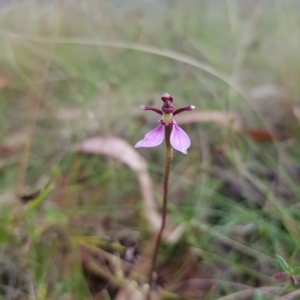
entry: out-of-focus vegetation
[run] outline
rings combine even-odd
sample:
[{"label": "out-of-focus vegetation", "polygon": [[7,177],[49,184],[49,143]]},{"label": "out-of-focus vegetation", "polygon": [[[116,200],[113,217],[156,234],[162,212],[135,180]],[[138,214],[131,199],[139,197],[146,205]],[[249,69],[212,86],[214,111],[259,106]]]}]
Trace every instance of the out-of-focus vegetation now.
[{"label": "out-of-focus vegetation", "polygon": [[[142,299],[138,291],[145,287],[154,231],[147,216],[149,209],[145,204],[136,172],[114,156],[78,151],[78,145],[91,137],[119,137],[132,146],[157,123],[157,116],[139,109],[142,104],[160,107],[160,95],[165,91],[173,96],[176,107],[194,104],[199,114],[194,120],[181,125],[191,138],[192,144],[187,157],[176,151],[172,167],[168,212],[168,224],[183,231],[172,243],[164,241],[159,252],[158,268],[160,299],[276,299],[299,299],[296,267],[300,266],[297,244],[299,240],[300,150],[299,138],[300,52],[300,2],[296,0],[244,1],[231,0],[221,1],[99,1],[93,0],[71,1],[17,1],[1,0],[0,5],[0,223],[0,299]],[[138,153],[145,158],[153,184],[153,193],[159,213],[164,163],[163,146],[150,149],[139,149]],[[236,117],[239,125],[235,127],[223,120],[228,114]],[[210,122],[201,122],[212,111],[220,114]],[[122,286],[127,279],[136,283],[130,291]]]}]

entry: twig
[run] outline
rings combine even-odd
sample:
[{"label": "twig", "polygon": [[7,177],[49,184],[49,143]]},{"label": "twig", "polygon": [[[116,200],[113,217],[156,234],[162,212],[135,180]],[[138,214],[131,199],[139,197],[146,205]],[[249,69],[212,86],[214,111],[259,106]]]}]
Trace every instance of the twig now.
[{"label": "twig", "polygon": [[300,296],[300,290],[298,290],[300,289],[296,290],[281,297],[285,300],[289,300],[298,299],[300,298],[296,298]]},{"label": "twig", "polygon": [[[85,269],[97,276],[106,280],[111,284],[117,286],[115,287],[121,288],[126,285],[137,286],[134,288],[138,290],[142,289],[144,288],[141,285],[140,289],[138,283],[137,285],[135,280],[127,279],[121,274],[117,277],[106,270],[89,254],[87,252],[87,261],[85,265]],[[187,300],[195,300],[195,298],[181,296],[171,292],[163,290],[162,291],[161,289],[160,294],[161,299]]]}]

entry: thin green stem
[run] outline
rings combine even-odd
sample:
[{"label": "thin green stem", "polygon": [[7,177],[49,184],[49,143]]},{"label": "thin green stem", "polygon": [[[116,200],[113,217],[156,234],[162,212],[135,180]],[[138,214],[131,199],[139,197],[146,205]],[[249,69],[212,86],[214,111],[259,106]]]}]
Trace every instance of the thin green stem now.
[{"label": "thin green stem", "polygon": [[300,248],[300,239],[297,243],[296,247],[295,247],[291,256],[288,263],[289,267],[290,275],[292,274],[292,265],[295,258]]},{"label": "thin green stem", "polygon": [[159,231],[154,250],[149,276],[149,291],[147,295],[147,300],[151,300],[151,290],[153,279],[153,275],[157,258],[159,248],[163,232],[165,227],[167,211],[168,184],[170,171],[172,159],[173,151],[170,141],[170,137],[172,130],[172,126],[165,126],[165,142],[166,146],[165,151],[166,161],[165,166],[165,170],[163,182],[163,198],[162,217],[162,221],[160,231]]}]

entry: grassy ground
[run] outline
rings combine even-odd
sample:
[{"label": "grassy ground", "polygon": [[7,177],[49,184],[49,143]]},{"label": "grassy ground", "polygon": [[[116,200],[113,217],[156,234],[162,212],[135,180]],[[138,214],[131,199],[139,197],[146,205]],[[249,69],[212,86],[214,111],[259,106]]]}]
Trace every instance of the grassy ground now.
[{"label": "grassy ground", "polygon": [[[168,211],[168,225],[184,230],[174,243],[163,242],[159,255],[158,274],[164,285],[160,290],[162,299],[297,299],[297,279],[299,228],[299,120],[300,70],[299,58],[300,48],[300,6],[298,1],[193,1],[90,1],[0,1],[0,194],[0,292],[2,299],[139,299],[137,283],[146,283],[147,267],[140,264],[150,260],[153,233],[136,172],[112,155],[93,154],[77,151],[76,145],[92,137],[119,137],[132,146],[157,124],[157,116],[138,108],[144,104],[160,107],[160,95],[165,91],[173,96],[176,107],[193,104],[199,114],[196,121],[181,125],[193,141],[188,156],[175,151],[171,172]],[[152,192],[158,208],[161,204],[162,180],[164,165],[163,146],[150,149],[138,149],[138,154],[145,158],[153,186]],[[136,283],[134,295],[128,296],[129,291],[122,288],[128,268],[133,270],[129,280]],[[222,123],[229,113],[236,113],[239,128]],[[221,117],[213,122],[203,122],[203,116],[211,111],[219,112]],[[274,280],[273,275],[284,270],[288,273],[282,281]],[[21,198],[40,190],[41,194]],[[122,260],[129,260],[134,265],[129,267]],[[279,258],[276,254],[288,261],[288,266]]]}]

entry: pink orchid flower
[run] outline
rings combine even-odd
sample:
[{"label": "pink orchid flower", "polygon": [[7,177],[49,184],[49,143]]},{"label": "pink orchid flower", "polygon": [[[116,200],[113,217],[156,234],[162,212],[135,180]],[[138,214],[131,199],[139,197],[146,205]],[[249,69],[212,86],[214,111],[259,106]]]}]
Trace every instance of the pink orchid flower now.
[{"label": "pink orchid flower", "polygon": [[144,139],[138,142],[135,146],[135,148],[144,147],[154,147],[159,145],[163,142],[165,133],[164,126],[171,126],[172,130],[170,138],[170,142],[173,148],[187,155],[187,150],[190,146],[191,142],[189,136],[178,126],[173,118],[175,115],[184,111],[190,111],[196,107],[192,105],[175,110],[173,104],[173,99],[168,93],[164,93],[161,98],[164,103],[161,110],[159,109],[146,106],[145,105],[141,106],[141,109],[146,110],[151,110],[163,116],[159,121],[160,125],[145,135]]}]

